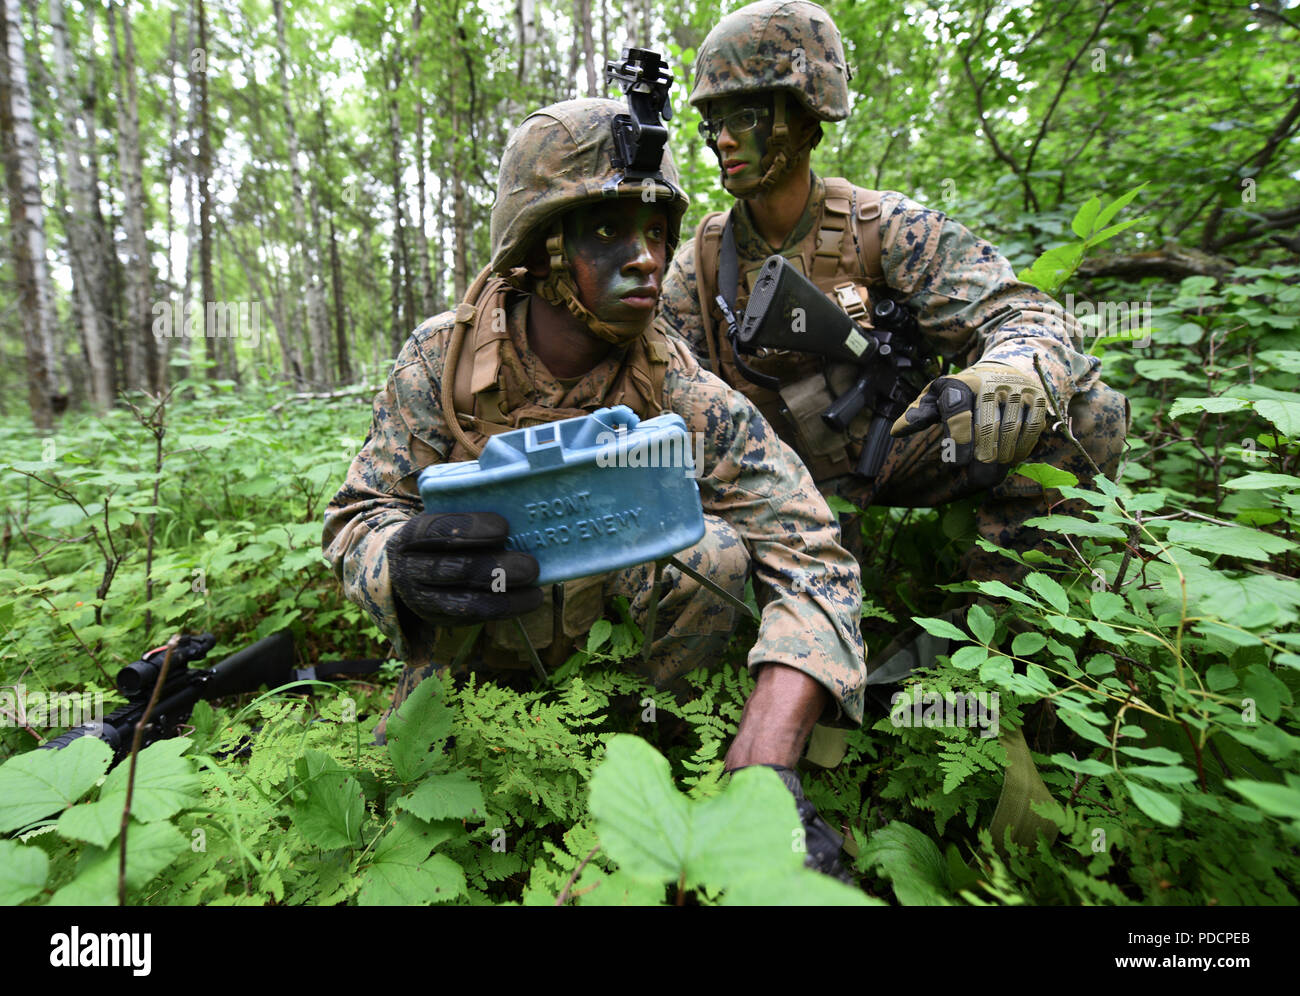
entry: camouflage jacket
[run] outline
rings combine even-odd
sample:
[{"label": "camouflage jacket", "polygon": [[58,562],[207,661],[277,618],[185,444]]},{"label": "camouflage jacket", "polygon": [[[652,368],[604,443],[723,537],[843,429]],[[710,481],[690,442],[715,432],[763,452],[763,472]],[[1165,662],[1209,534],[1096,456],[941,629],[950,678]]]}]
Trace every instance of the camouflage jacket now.
[{"label": "camouflage jacket", "polygon": [[[1087,391],[1098,379],[1099,358],[1081,354],[1072,344],[1068,330],[1078,327],[1047,294],[1017,280],[1009,262],[993,246],[941,212],[924,207],[895,191],[882,191],[880,227],[881,259],[886,283],[904,295],[905,302],[916,312],[920,329],[934,352],[960,361],[963,357],[1009,364],[1036,380],[1032,357],[1039,355],[1045,374],[1064,406],[1075,393]],[[771,247],[757,231],[746,202],[738,200],[732,210],[741,282],[737,303],[742,308],[746,300],[744,274],[774,252],[789,255],[815,237],[821,225],[826,195],[825,182],[814,175],[808,206],[783,246]],[[693,240],[678,248],[666,276],[659,312],[670,328],[687,341],[698,358],[708,356],[696,285],[696,254]],[[988,325],[996,312],[1008,306],[1025,314]],[[834,281],[860,280],[860,273],[842,273]],[[714,318],[721,320],[715,305]]]},{"label": "camouflage jacket", "polygon": [[[840,545],[837,521],[794,452],[783,444],[746,398],[703,370],[681,343],[671,339],[672,349],[663,389],[663,410],[681,415],[703,459],[698,480],[704,512],[725,520],[741,535],[749,552],[755,592],[762,609],[758,638],[747,659],[751,668],[766,662],[785,664],[811,675],[828,689],[838,705],[839,721],[862,722],[865,653],[858,626],[861,594],[858,564]],[[404,522],[423,511],[415,480],[424,465],[445,461],[455,444],[440,407],[440,388],[453,317],[450,312],[424,322],[405,343],[383,390],[375,398],[370,432],[345,481],[325,512],[323,545],[327,557],[349,598],[364,608],[407,660],[411,647],[402,631],[387,572],[385,543]],[[523,323],[526,307],[508,308],[510,338],[533,378],[528,402],[550,407],[594,409],[601,406],[621,364],[617,350],[576,382],[556,380],[528,349]]]}]

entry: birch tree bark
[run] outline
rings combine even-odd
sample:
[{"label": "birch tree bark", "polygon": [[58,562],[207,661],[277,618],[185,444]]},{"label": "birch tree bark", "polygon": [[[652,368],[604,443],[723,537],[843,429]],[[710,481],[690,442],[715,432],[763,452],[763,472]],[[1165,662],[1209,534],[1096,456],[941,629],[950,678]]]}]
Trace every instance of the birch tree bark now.
[{"label": "birch tree bark", "polygon": [[12,245],[27,364],[28,399],[34,424],[44,432],[53,428],[51,400],[52,344],[52,306],[41,286],[48,286],[44,222],[37,163],[37,139],[33,119],[21,29],[21,10],[18,0],[3,0],[0,12],[0,125],[10,209]]},{"label": "birch tree bark", "polygon": [[588,98],[600,96],[594,47],[591,0],[575,0],[575,18],[577,29],[577,37],[581,39],[586,79],[586,89],[585,94]]},{"label": "birch tree bark", "polygon": [[[67,406],[71,389],[68,383],[69,372],[66,368],[66,330],[59,317],[51,266],[47,258],[37,273],[38,287],[42,306],[45,310],[43,321],[49,336],[50,379],[54,414],[59,415]],[[33,122],[43,121],[57,113],[51,103],[55,88],[37,44],[35,57],[28,62],[28,90]],[[45,136],[34,126],[36,141],[36,154],[33,160],[39,169],[42,164],[53,167],[56,185],[66,190],[58,149],[53,141],[48,142],[48,149],[40,148]],[[39,18],[36,0],[23,0],[28,19],[26,38],[39,37]],[[56,193],[53,208],[54,217],[62,219],[66,205]],[[42,190],[42,232],[46,214]]]},{"label": "birch tree bark", "polygon": [[600,0],[601,26],[601,43],[602,59],[609,59],[617,57],[619,53],[611,49],[609,29],[609,21],[608,0]]},{"label": "birch tree bark", "polygon": [[412,26],[414,54],[413,61],[413,78],[415,93],[415,152],[417,171],[417,230],[415,250],[419,279],[419,307],[423,317],[428,317],[436,312],[433,301],[433,287],[430,268],[428,239],[426,219],[426,201],[427,195],[425,162],[423,80],[421,69],[422,42],[420,36],[422,21],[422,10],[418,0],[414,7]]},{"label": "birch tree bark", "polygon": [[212,157],[210,120],[207,83],[207,58],[208,46],[205,0],[196,0],[195,17],[197,24],[198,46],[192,51],[190,65],[192,90],[197,108],[197,157],[195,162],[199,215],[199,254],[200,288],[204,351],[206,358],[214,363],[208,373],[209,379],[234,379],[237,375],[237,364],[232,345],[229,351],[222,347],[228,341],[215,336],[216,329],[210,329],[207,324],[208,304],[217,300],[213,270],[213,208],[211,192]]},{"label": "birch tree bark", "polygon": [[[166,203],[165,216],[166,242],[166,273],[163,292],[167,299],[174,304],[177,300],[174,258],[174,240],[175,232],[173,206],[173,181],[180,156],[180,120],[176,84],[176,74],[180,57],[178,53],[178,12],[174,7],[170,13],[169,37],[167,61],[168,69],[167,135],[167,142],[163,166]],[[172,368],[171,359],[178,340],[173,339],[160,346],[165,346],[165,361],[169,374]],[[182,335],[178,342],[184,343],[187,339]]]},{"label": "birch tree bark", "polygon": [[392,328],[394,347],[399,351],[417,322],[414,318],[414,301],[406,236],[405,190],[402,180],[401,130],[397,94],[402,84],[400,72],[401,55],[399,51],[394,53],[391,71],[391,87],[389,95],[389,119],[392,195],[394,206],[394,228],[391,260]]},{"label": "birch tree bark", "polygon": [[328,225],[328,231],[336,357],[339,382],[346,384],[352,380],[350,349],[345,327],[346,306],[340,253],[335,223],[337,208],[335,197],[335,186],[330,153],[330,134],[323,99],[316,108],[321,142],[321,158],[326,178],[324,188],[326,195],[325,211]]},{"label": "birch tree bark", "polygon": [[[252,193],[256,206],[254,217],[261,220],[257,226],[261,239],[263,263],[252,250],[241,252],[239,244],[235,243],[235,250],[243,262],[263,310],[270,310],[275,329],[281,357],[281,368],[284,376],[292,385],[295,391],[303,391],[306,386],[301,356],[293,330],[289,327],[272,256],[267,247],[267,231],[270,225],[271,212],[263,188],[259,185]],[[260,96],[262,87],[250,87],[249,92],[249,107],[254,133],[261,140],[265,134]],[[257,272],[250,267],[249,260],[256,262],[267,275],[273,294],[267,295],[263,289],[267,284],[253,278]],[[251,55],[246,50],[242,58],[244,75],[251,80],[257,78]],[[223,224],[222,231],[226,238],[233,237]]]},{"label": "birch tree bark", "polygon": [[[182,307],[189,298],[198,240],[197,183],[193,139],[196,133],[198,108],[191,81],[190,95],[182,133],[177,134],[173,148],[175,163],[181,174],[184,192],[186,258],[183,271],[175,283],[176,302]],[[191,80],[192,62],[196,53],[196,36],[197,28],[193,3],[186,3],[186,32],[183,62],[187,80]],[[172,357],[178,362],[172,367],[177,378],[181,380],[190,376],[191,339],[183,334],[171,344]],[[173,74],[172,103],[178,108],[178,99],[175,95],[175,78]]]},{"label": "birch tree bark", "polygon": [[80,323],[79,333],[89,381],[87,393],[93,407],[101,413],[111,405],[114,397],[108,318],[104,305],[104,274],[102,260],[106,251],[102,230],[96,222],[96,192],[91,175],[83,162],[84,148],[79,132],[84,125],[76,94],[63,5],[61,0],[49,0],[49,16],[52,30],[55,72],[59,104],[63,118],[63,148],[71,212],[66,224],[69,256]]},{"label": "birch tree bark", "polygon": [[293,384],[295,390],[302,391],[307,384],[300,353],[293,334],[294,328],[286,309],[284,295],[278,272],[272,261],[274,257],[268,246],[266,233],[270,226],[263,203],[262,220],[258,227],[261,234],[261,246],[264,270],[271,285],[271,292],[269,296],[257,289],[260,298],[273,301],[272,314],[280,345],[285,372]]},{"label": "birch tree bark", "polygon": [[[90,219],[96,233],[95,238],[102,251],[86,262],[87,269],[94,274],[100,289],[99,299],[104,329],[113,396],[124,387],[120,353],[114,330],[120,319],[117,306],[120,265],[101,206],[101,194],[97,113],[99,94],[98,59],[84,59],[84,78],[80,97],[81,121],[85,131],[88,181],[92,194]],[[83,9],[88,51],[98,52],[96,11],[93,5]]]},{"label": "birch tree bark", "polygon": [[510,94],[507,104],[507,123],[512,128],[533,108],[525,106],[528,102],[526,89],[531,79],[537,42],[536,0],[515,0],[514,13],[518,54],[516,58],[515,76],[516,86]]},{"label": "birch tree bark", "polygon": [[[126,282],[127,290],[122,335],[126,389],[131,390],[156,390],[159,384],[158,371],[153,368],[153,315],[151,299],[151,265],[146,231],[137,92],[135,77],[135,54],[128,10],[125,5],[109,2],[109,26],[118,90],[117,117],[119,166],[125,200],[123,223],[126,234]],[[122,42],[119,47],[116,19],[121,16]]]},{"label": "birch tree bark", "polygon": [[[449,100],[452,110],[452,155],[451,159],[452,183],[453,283],[454,303],[462,301],[468,286],[468,232],[469,228],[466,186],[464,176],[464,144],[462,140],[465,117],[458,105],[459,76],[461,71],[461,60],[456,58],[452,60],[449,79]],[[512,126],[518,122],[511,121]]]},{"label": "birch tree bark", "polygon": [[438,191],[433,252],[436,265],[433,275],[434,305],[430,313],[436,314],[446,309],[445,278],[445,211],[443,191],[443,177],[438,177]]},{"label": "birch tree bark", "polygon": [[306,210],[298,158],[299,146],[288,81],[288,52],[286,38],[283,0],[273,0],[275,10],[280,83],[289,156],[294,216],[308,229],[301,242],[302,248],[303,273],[306,286],[307,320],[310,354],[308,361],[309,377],[316,386],[329,386],[328,359],[325,311],[313,235]]}]

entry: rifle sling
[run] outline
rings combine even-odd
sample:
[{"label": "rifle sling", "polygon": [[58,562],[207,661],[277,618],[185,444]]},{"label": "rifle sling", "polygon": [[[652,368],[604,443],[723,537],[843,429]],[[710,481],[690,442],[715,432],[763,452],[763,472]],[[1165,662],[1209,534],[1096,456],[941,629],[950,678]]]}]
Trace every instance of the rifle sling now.
[{"label": "rifle sling", "polygon": [[724,316],[728,323],[728,340],[732,348],[732,360],[736,367],[751,383],[770,391],[779,391],[781,387],[781,378],[761,373],[753,369],[745,362],[737,340],[737,335],[740,319],[735,313],[739,275],[739,264],[732,216],[729,211],[721,240],[719,263],[719,303],[723,305]]}]

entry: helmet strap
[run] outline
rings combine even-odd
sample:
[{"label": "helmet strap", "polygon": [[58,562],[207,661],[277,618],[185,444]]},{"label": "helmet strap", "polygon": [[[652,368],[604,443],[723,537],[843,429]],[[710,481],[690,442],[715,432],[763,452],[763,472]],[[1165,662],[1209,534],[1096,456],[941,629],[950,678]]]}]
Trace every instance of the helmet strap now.
[{"label": "helmet strap", "polygon": [[768,154],[759,165],[766,170],[759,182],[759,189],[763,192],[769,191],[782,179],[791,173],[802,159],[820,140],[822,133],[819,122],[814,122],[803,135],[795,136],[792,132],[787,117],[787,94],[783,91],[776,91],[774,102],[774,123],[773,134],[768,146]]}]

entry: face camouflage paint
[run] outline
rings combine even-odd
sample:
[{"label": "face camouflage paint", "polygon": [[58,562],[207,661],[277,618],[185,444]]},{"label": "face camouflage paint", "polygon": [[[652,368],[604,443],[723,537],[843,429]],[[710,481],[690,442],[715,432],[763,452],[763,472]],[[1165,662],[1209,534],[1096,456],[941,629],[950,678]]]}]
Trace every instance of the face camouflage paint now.
[{"label": "face camouflage paint", "polygon": [[[712,121],[721,126],[713,145],[719,161],[722,183],[725,189],[734,196],[743,196],[755,190],[764,172],[762,164],[767,155],[773,124],[771,115],[770,100],[765,102],[752,96],[743,96],[715,102],[709,109]],[[747,128],[743,127],[748,123],[742,113],[746,108],[756,111],[753,124]]]},{"label": "face camouflage paint", "polygon": [[581,302],[604,322],[635,335],[650,321],[657,305],[666,258],[668,224],[666,212],[660,205],[625,199],[580,207],[567,216],[564,224],[566,245]]}]

